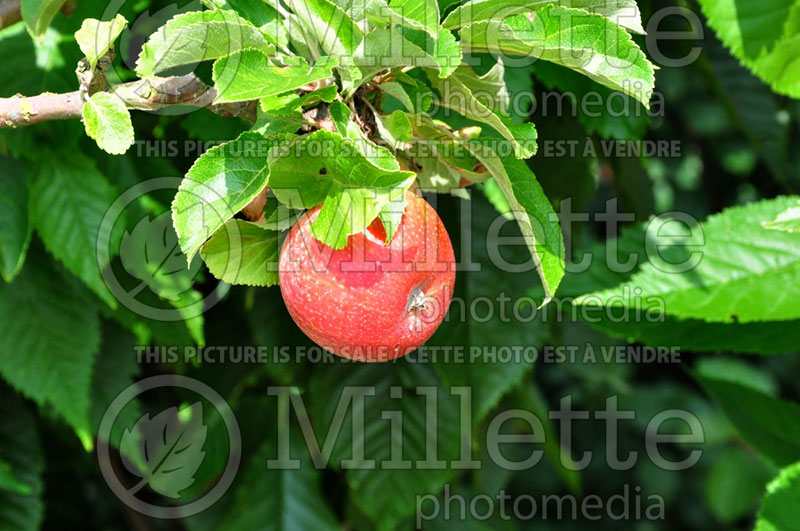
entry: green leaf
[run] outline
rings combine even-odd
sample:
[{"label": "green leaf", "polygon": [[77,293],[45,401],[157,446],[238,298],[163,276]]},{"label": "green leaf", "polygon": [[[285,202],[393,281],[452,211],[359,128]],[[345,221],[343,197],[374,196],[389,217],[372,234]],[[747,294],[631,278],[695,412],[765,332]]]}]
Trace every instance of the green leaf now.
[{"label": "green leaf", "polygon": [[773,230],[795,233],[800,232],[800,207],[791,207],[776,216],[774,220],[762,222],[762,226],[768,229]]},{"label": "green leaf", "polygon": [[[384,27],[401,26],[409,28],[421,30],[427,32],[432,36],[436,36],[438,29],[438,8],[434,3],[433,10],[433,16],[424,14],[425,8],[423,4],[428,3],[424,0],[410,0],[407,4],[420,4],[417,6],[412,6],[420,10],[412,16],[408,16],[404,9],[396,5],[392,6],[383,0],[374,0],[368,3],[365,11],[365,15],[373,27]],[[402,2],[391,2],[397,4]]]},{"label": "green leaf", "polygon": [[[668,316],[654,321],[636,316],[635,310],[629,309],[622,316],[617,308],[612,318],[603,308],[599,312],[587,313],[576,310],[583,321],[610,336],[624,339],[630,343],[643,343],[652,347],[675,346],[687,351],[700,352],[723,352],[765,354],[781,354],[795,351],[800,343],[800,327],[787,322],[711,323],[696,319],[680,319]],[[575,256],[591,255],[591,264],[587,270],[578,272],[567,272],[558,290],[562,297],[577,297],[587,293],[616,287],[630,279],[637,269],[625,272],[614,271],[605,254],[614,248],[623,263],[630,257],[647,257],[646,243],[655,241],[648,237],[644,224],[624,227],[618,238],[589,246],[576,252]],[[530,292],[533,297],[542,297],[539,293]]]},{"label": "green leaf", "polygon": [[330,0],[340,8],[356,23],[363,29],[366,25],[366,13],[369,7],[368,2],[359,1],[357,0]]},{"label": "green leaf", "polygon": [[[100,353],[96,358],[92,374],[90,421],[93,434],[97,435],[102,418],[113,401],[124,389],[133,384],[140,372],[140,366],[137,362],[135,346],[141,344],[138,339],[115,323],[109,321],[104,323]],[[120,436],[125,426],[132,426],[141,415],[141,405],[137,399],[133,399],[117,414],[108,442],[118,449]]]},{"label": "green leaf", "polygon": [[290,110],[284,114],[279,112],[272,113],[264,112],[259,109],[256,122],[250,130],[256,132],[266,137],[296,132],[299,129],[306,123],[302,115],[302,111]]},{"label": "green leaf", "polygon": [[438,193],[459,193],[460,189],[461,174],[454,168],[437,156],[431,154],[426,156],[418,155],[414,157],[414,161],[419,167],[417,178],[418,186],[425,191],[434,191]]},{"label": "green leaf", "polygon": [[32,490],[30,486],[20,480],[14,473],[11,464],[0,457],[0,490],[23,495],[30,495]]},{"label": "green leaf", "polygon": [[[469,249],[468,262],[481,264],[480,270],[459,271],[454,285],[454,301],[445,320],[427,345],[463,348],[466,360],[448,359],[444,355],[432,365],[447,388],[466,386],[471,392],[473,422],[477,425],[498,403],[502,397],[523,382],[533,368],[532,355],[546,339],[547,329],[539,319],[529,323],[511,326],[500,315],[511,311],[516,296],[525,292],[531,281],[529,274],[509,274],[491,258],[499,247],[487,235],[497,220],[497,214],[485,198],[473,193],[470,203],[470,216],[461,222],[461,228],[450,232],[484,235],[473,239]],[[503,248],[503,259],[512,264],[530,264],[530,256],[526,247],[520,246]],[[484,300],[504,301],[497,304],[498,310],[485,317],[480,309],[480,319],[476,318],[476,310]],[[510,220],[501,236],[520,238],[520,229]],[[489,353],[498,353],[506,349],[510,352],[518,350],[519,356],[494,357]],[[531,313],[536,309],[528,305],[515,305],[520,315]],[[527,358],[522,353],[527,348]]]},{"label": "green leaf", "polygon": [[[0,33],[0,62],[6,72],[14,72],[14,76],[4,76],[1,93],[3,97],[10,97],[19,94],[33,96],[46,90],[62,92],[75,91],[76,80],[73,67],[67,74],[64,67],[69,60],[65,56],[67,52],[66,47],[60,47],[59,34],[54,28],[42,36],[43,43],[32,39],[24,24],[15,24],[3,29]],[[35,68],[30,67],[36,61],[36,57],[42,58]]]},{"label": "green leaf", "polygon": [[469,25],[478,22],[494,20],[501,21],[515,14],[533,12],[547,5],[557,3],[561,6],[576,8],[608,18],[620,26],[641,34],[645,33],[641,21],[641,14],[635,0],[562,0],[558,2],[554,0],[471,0],[451,11],[442,24],[445,28],[454,29]]},{"label": "green leaf", "polygon": [[707,503],[718,520],[729,525],[753,513],[759,502],[765,482],[769,480],[769,476],[764,465],[755,455],[739,448],[730,448],[714,459],[711,470],[705,484],[705,491]]},{"label": "green leaf", "polygon": [[41,406],[51,406],[77,433],[87,448],[91,448],[91,430],[89,424],[89,406],[92,368],[100,343],[99,320],[91,302],[75,289],[75,285],[63,279],[54,271],[45,267],[48,261],[37,255],[11,284],[0,284],[0,374],[14,387]]},{"label": "green leaf", "polygon": [[228,0],[224,2],[224,9],[231,9],[235,11],[258,27],[265,39],[280,48],[286,49],[289,42],[289,36],[288,31],[284,25],[284,20],[275,6],[261,0]]},{"label": "green leaf", "polygon": [[618,116],[618,112],[611,113],[606,110],[595,112],[584,109],[580,103],[599,96],[601,101],[609,102],[617,98],[611,96],[615,94],[611,89],[575,71],[554,63],[543,61],[539,61],[533,64],[533,73],[537,80],[550,90],[558,89],[574,101],[578,120],[589,134],[596,132],[604,138],[611,138],[625,141],[642,139],[647,131],[650,120],[648,113],[639,101],[628,95],[623,95],[624,101],[619,104],[626,110],[623,116]]},{"label": "green leaf", "polygon": [[[465,141],[441,128],[441,133],[447,135],[452,139],[463,143],[470,153],[479,160],[494,178],[508,201],[513,215],[520,227],[524,238],[544,287],[546,304],[552,298],[564,274],[565,266],[563,238],[556,214],[533,173],[525,162],[511,157],[502,158],[485,142],[479,140]],[[422,121],[430,120],[421,115],[417,115],[417,119]]]},{"label": "green leaf", "polygon": [[435,37],[426,31],[409,28],[401,28],[401,34],[407,41],[424,51],[436,62],[440,78],[445,78],[452,74],[461,63],[462,59],[462,51],[460,46],[453,33],[448,30],[441,28],[438,29],[438,33]]},{"label": "green leaf", "polygon": [[[296,13],[296,19],[292,19],[289,23],[295,31],[299,31],[304,46],[308,47],[312,57],[316,58],[325,53],[330,59],[337,60],[340,67],[340,81],[345,92],[352,93],[359,84],[363,76],[359,68],[355,66],[353,60],[364,37],[362,29],[337,5],[327,0],[287,0],[287,5]],[[296,47],[298,39],[294,39]]]},{"label": "green leaf", "polygon": [[313,38],[309,37],[310,33],[305,28],[299,17],[292,13],[287,13],[283,23],[286,29],[289,45],[296,51],[296,55],[303,58],[308,62],[312,63],[322,54]]},{"label": "green leaf", "polygon": [[366,134],[356,122],[351,119],[351,110],[347,105],[340,101],[335,101],[330,104],[329,111],[337,132],[352,142],[359,150],[371,163],[380,168],[388,170],[400,170],[399,164],[390,150],[383,146],[379,146],[372,142]]},{"label": "green leaf", "polygon": [[[489,147],[481,146],[472,152],[484,165],[492,175],[508,201],[511,211],[520,227],[531,254],[544,287],[546,296],[545,303],[553,296],[564,274],[564,243],[557,216],[533,173],[525,162],[508,157],[501,160]],[[477,146],[476,142],[469,146]]]},{"label": "green leaf", "polygon": [[405,197],[404,190],[398,189],[389,195],[389,199],[381,208],[378,214],[386,234],[385,240],[387,244],[391,242],[395,235],[401,224],[405,208]]},{"label": "green leaf", "polygon": [[631,343],[643,343],[654,347],[669,346],[679,346],[682,350],[696,352],[726,352],[768,355],[789,353],[797,350],[800,343],[800,321],[788,321],[737,323],[711,323],[696,319],[678,319],[668,316],[663,320],[655,322],[635,319],[631,311],[622,320],[616,313],[614,319],[598,314],[592,314],[590,325],[613,337],[620,337]]},{"label": "green leaf", "polygon": [[542,423],[544,430],[544,440],[542,444],[545,457],[549,460],[562,478],[567,487],[574,493],[581,491],[581,471],[574,466],[568,467],[564,463],[570,463],[572,459],[561,440],[561,436],[549,414],[555,410],[549,403],[541,388],[534,382],[526,381],[523,385],[519,386],[510,399],[511,404],[534,414]]},{"label": "green leaf", "polygon": [[85,129],[88,136],[95,140],[100,148],[109,153],[119,155],[124,154],[134,142],[134,132],[130,114],[123,101],[115,95],[105,92],[97,92],[90,97],[84,105],[82,110]]},{"label": "green leaf", "polygon": [[382,2],[372,2],[368,9],[368,11],[378,14],[376,7],[379,7],[381,14],[386,15],[392,18],[392,22],[407,26],[414,29],[421,29],[426,31],[432,36],[436,37],[439,30],[439,9],[436,0],[389,0],[388,6]]},{"label": "green leaf", "polygon": [[267,229],[261,224],[235,219],[225,223],[201,248],[200,253],[211,273],[217,278],[233,285],[268,286],[278,284],[278,258],[279,254],[278,233]]},{"label": "green leaf", "polygon": [[415,115],[412,124],[414,131],[413,150],[412,154],[415,163],[421,168],[418,174],[418,183],[423,190],[435,190],[440,193],[464,196],[463,190],[459,190],[463,178],[470,183],[485,180],[488,176],[487,172],[477,173],[473,171],[479,165],[479,161],[463,147],[463,137],[452,134],[447,126],[425,118],[421,119]]},{"label": "green leaf", "polygon": [[[398,27],[397,34],[403,36],[403,41],[395,41],[389,50],[394,50],[391,55],[396,55],[398,45],[403,46],[403,55],[413,58],[407,65],[416,64],[421,60],[432,60],[441,77],[448,77],[461,62],[461,51],[452,33],[438,25],[439,13],[437,3],[431,0],[392,0],[387,4],[382,0],[368,3],[367,15],[374,27],[383,28]],[[378,61],[385,64],[392,62],[399,63],[396,59],[392,61],[385,58]],[[417,48],[426,55],[418,57],[414,54]],[[365,57],[377,57],[368,52]],[[377,48],[372,43],[370,48]],[[375,35],[383,35],[379,32]]]},{"label": "green leaf", "polygon": [[545,289],[546,298],[544,304],[553,296],[564,274],[564,243],[557,216],[533,173],[525,162],[508,157],[501,159],[488,147],[480,145],[476,142],[468,144],[472,152],[484,165],[492,175],[507,199],[512,213],[517,221],[530,251]]},{"label": "green leaf", "polygon": [[[375,391],[374,396],[366,396],[363,410],[365,458],[375,460],[376,468],[358,467],[344,470],[354,503],[383,530],[395,529],[400,519],[414,514],[420,495],[438,493],[455,472],[450,466],[427,468],[413,465],[407,468],[395,469],[380,466],[381,462],[394,458],[395,445],[402,447],[402,459],[417,463],[434,458],[427,450],[434,430],[431,426],[426,432],[426,396],[405,386],[404,381],[436,393],[436,408],[428,416],[435,415],[436,422],[429,420],[435,427],[438,444],[437,457],[441,460],[452,460],[458,458],[460,446],[459,422],[460,406],[457,398],[449,393],[438,380],[430,364],[414,364],[403,359],[387,364],[355,364],[337,360],[327,365],[326,370],[314,372],[304,397],[319,442],[327,433],[344,388],[365,387]],[[351,404],[346,413],[343,425],[330,456],[331,466],[339,468],[342,460],[351,458],[353,453],[352,423],[354,408]],[[383,412],[395,411],[402,416],[402,434],[393,435],[390,423]]]},{"label": "green leaf", "polygon": [[43,473],[44,469],[44,459],[39,436],[36,427],[36,419],[26,403],[5,386],[0,392],[0,459],[8,467],[7,472],[13,475],[15,484],[20,484],[12,491],[0,492],[0,528],[27,531],[35,531],[41,528],[45,510],[42,496],[44,489]]},{"label": "green leaf", "polygon": [[411,124],[407,116],[404,112],[398,110],[388,115],[374,114],[377,129],[382,139],[394,149],[402,150],[409,148],[412,135],[412,129]]},{"label": "green leaf", "polygon": [[496,179],[490,178],[480,185],[480,189],[489,201],[495,208],[496,212],[509,219],[513,219],[510,204],[497,183]]},{"label": "green leaf", "polygon": [[335,249],[343,249],[347,244],[348,236],[362,231],[377,217],[383,207],[392,200],[404,201],[403,191],[409,188],[416,175],[412,172],[382,169],[370,162],[353,143],[338,134],[322,130],[296,139],[278,158],[271,161],[271,178],[270,188],[281,202],[295,208],[310,208],[322,203],[322,208],[311,226],[312,233],[316,239]]},{"label": "green leaf", "polygon": [[311,92],[299,96],[292,92],[288,92],[284,94],[262,98],[259,103],[259,108],[266,112],[276,112],[290,109],[300,111],[306,106],[311,106],[320,102],[332,103],[338,95],[336,84],[331,84]]},{"label": "green leaf", "polygon": [[111,307],[116,307],[116,301],[101,276],[101,271],[108,263],[98,263],[97,249],[109,249],[109,240],[99,241],[100,225],[107,210],[116,197],[116,192],[99,172],[92,161],[78,152],[65,153],[57,152],[44,154],[38,165],[31,189],[31,214],[35,229],[50,253],[65,265],[67,269],[80,278],[103,300]]},{"label": "green leaf", "polygon": [[773,87],[773,91],[796,98],[800,97],[800,65],[796,51],[800,40],[800,0],[771,0],[745,3],[737,0],[700,0],[700,5],[711,27],[732,53],[756,75]]},{"label": "green leaf", "polygon": [[778,476],[767,485],[766,492],[761,508],[758,513],[758,519],[755,527],[756,531],[781,531],[795,528],[797,523],[800,519],[800,506],[797,502],[800,497],[800,461],[781,470]]},{"label": "green leaf", "polygon": [[559,4],[566,7],[577,8],[606,17],[618,25],[639,34],[645,34],[641,19],[641,13],[638,7],[636,0],[563,0]]},{"label": "green leaf", "polygon": [[114,19],[110,21],[102,22],[96,19],[85,19],[82,23],[81,28],[75,34],[75,38],[81,50],[90,64],[91,69],[94,69],[97,62],[112,47],[114,42],[125,28],[128,23],[124,16],[117,14]]},{"label": "green leaf", "polygon": [[654,88],[654,68],[626,31],[606,18],[579,10],[549,5],[536,11],[532,21],[523,16],[515,16],[502,21],[478,22],[463,28],[461,32],[461,44],[467,51],[524,56],[532,60],[541,59],[557,63],[575,70],[602,84],[631,95],[647,106]]},{"label": "green leaf", "polygon": [[[609,259],[615,251],[623,262],[627,257],[646,255],[646,228],[644,224],[628,226],[623,226],[618,237],[590,245],[576,251],[575,257],[591,254],[591,263],[589,268],[584,271],[569,271],[565,276],[559,288],[559,293],[565,297],[577,297],[586,293],[612,288],[623,283],[631,277],[636,271],[636,267],[631,267],[631,271],[617,267],[615,262]],[[533,296],[541,296],[540,293]]]},{"label": "green leaf", "polygon": [[442,22],[443,27],[449,29],[457,29],[480,22],[495,21],[500,22],[514,15],[522,13],[528,13],[546,5],[553,3],[557,0],[470,0],[453,9]]},{"label": "green leaf", "polygon": [[385,82],[378,85],[378,88],[401,102],[408,111],[414,113],[414,105],[407,91],[406,91],[401,83],[392,81],[393,82]]},{"label": "green leaf", "polygon": [[49,26],[55,16],[67,0],[23,0],[21,3],[21,12],[22,18],[28,30],[32,36],[41,38]]},{"label": "green leaf", "polygon": [[246,132],[237,139],[212,148],[197,160],[187,173],[172,204],[173,221],[180,247],[190,260],[204,242],[256,196],[267,184],[270,174],[267,152],[277,141],[265,139],[256,133]]},{"label": "green leaf", "polygon": [[440,77],[444,77],[458,65],[451,66],[449,62],[457,60],[460,64],[460,51],[456,46],[457,58],[453,55],[437,57],[433,55],[437,49],[425,50],[427,34],[421,31],[412,35],[421,35],[423,39],[422,43],[411,41],[408,37],[410,30],[404,34],[398,29],[379,28],[372,31],[365,36],[364,43],[353,58],[353,62],[360,68],[362,76],[359,83],[370,80],[378,73],[388,68],[403,67],[410,66],[431,68],[436,70]]},{"label": "green leaf", "polygon": [[699,367],[694,376],[726,415],[744,440],[765,457],[778,466],[785,466],[800,460],[800,405],[771,396],[745,383],[736,375],[715,365],[705,365]]},{"label": "green leaf", "polygon": [[[252,334],[252,340],[257,344],[266,348],[280,348],[297,340],[297,336],[302,333],[296,327],[286,326],[285,306],[276,303],[276,289],[269,289],[247,288],[250,300],[246,306],[248,310],[244,318]],[[307,368],[306,360],[295,357],[285,363],[266,363],[264,369],[271,376],[275,382],[281,385],[291,385],[299,380],[299,372]],[[276,430],[264,423],[267,433],[277,434]],[[259,399],[264,399],[267,403],[273,399],[262,393]],[[258,410],[263,412],[263,407]]]},{"label": "green leaf", "polygon": [[189,267],[178,243],[178,238],[173,226],[170,211],[159,206],[160,212],[156,215],[144,214],[130,231],[126,229],[122,236],[120,244],[120,261],[124,269],[140,283],[131,289],[141,294],[143,286],[149,287],[147,291],[160,300],[148,303],[157,308],[163,307],[162,300],[177,309],[183,320],[195,343],[201,345],[205,343],[203,335],[203,297],[197,290],[193,289],[195,276],[200,268],[200,260],[189,260]]},{"label": "green leaf", "polygon": [[270,136],[295,132],[303,125],[307,123],[303,116],[303,107],[322,101],[329,103],[333,101],[338,94],[336,85],[330,85],[310,93],[298,96],[292,92],[287,94],[270,96],[261,99],[259,103],[257,120],[251,130],[256,131],[265,136]]},{"label": "green leaf", "polygon": [[[800,285],[800,252],[795,235],[766,229],[760,223],[770,220],[797,202],[797,197],[781,197],[740,207],[731,208],[709,218],[691,236],[684,224],[669,223],[660,227],[659,251],[661,260],[646,264],[627,282],[617,287],[579,297],[575,303],[587,305],[606,305],[612,296],[619,307],[663,310],[670,316],[714,322],[740,322],[779,321],[800,318],[800,308],[796,303],[795,287]],[[697,266],[679,273],[675,271],[676,264],[693,265]],[[684,239],[671,241],[672,236]]]},{"label": "green leaf", "polygon": [[496,63],[483,76],[478,76],[470,66],[464,66],[457,68],[449,78],[457,81],[469,90],[471,94],[475,97],[486,107],[503,114],[507,114],[510,101],[509,91],[505,80],[506,70],[502,58],[498,58]]},{"label": "green leaf", "polygon": [[218,94],[215,103],[244,101],[277,95],[313,82],[332,77],[332,70],[338,63],[334,57],[322,57],[311,67],[302,58],[296,58],[287,66],[277,66],[264,54],[256,50],[247,49],[217,60],[214,65],[214,81]]},{"label": "green leaf", "polygon": [[[164,299],[176,300],[181,289],[174,285],[173,276],[180,275],[186,268],[186,260],[177,244],[177,240],[170,226],[170,212],[164,211],[155,218],[145,214],[131,230],[125,229],[120,242],[120,261],[125,270],[134,277],[142,281],[154,292]],[[190,286],[190,279],[186,278],[187,282],[182,287],[187,290]]]},{"label": "green leaf", "polygon": [[[266,41],[262,33],[248,21],[229,10],[214,10],[183,13],[175,16],[152,35],[144,45],[136,64],[136,73],[141,77],[153,76],[180,66],[194,65],[199,62],[225,57],[244,49],[255,49],[269,56],[275,52],[274,46]],[[238,63],[228,63],[234,70]],[[224,74],[232,76],[232,72]]]},{"label": "green leaf", "polygon": [[345,65],[345,59],[354,55],[363,38],[363,32],[343,10],[335,4],[326,0],[287,0],[287,4],[311,33],[326,54],[339,58],[340,64]]},{"label": "green leaf", "polygon": [[777,382],[771,373],[745,361],[741,358],[709,357],[699,359],[695,367],[695,371],[701,374],[709,374],[717,378],[744,385],[772,396],[776,396],[779,390]]},{"label": "green leaf", "polygon": [[268,198],[264,213],[265,215],[264,228],[274,231],[282,232],[289,229],[297,220],[301,212],[281,204],[277,199],[272,198]]},{"label": "green leaf", "polygon": [[422,113],[428,112],[434,100],[434,94],[427,82],[420,81],[397,69],[394,74],[396,80],[408,94],[417,112]]},{"label": "green leaf", "polygon": [[[135,313],[121,304],[113,312],[105,308],[101,308],[104,317],[112,319],[136,335],[138,344],[148,344],[152,341],[160,345],[174,345],[179,348],[205,346],[202,314],[193,316],[192,318],[179,321],[164,321],[155,319]],[[160,309],[165,308],[165,302],[150,290],[142,290],[137,299],[153,308]],[[195,301],[199,304],[203,304],[203,297],[199,292],[192,290],[196,295]]]},{"label": "green leaf", "polygon": [[753,146],[777,180],[786,180],[789,167],[789,123],[781,119],[781,111],[777,95],[772,92],[769,86],[756,77],[734,57],[715,39],[706,39],[702,58],[707,58],[711,69],[711,86],[719,96],[728,113]]},{"label": "green leaf", "polygon": [[529,158],[536,153],[536,128],[532,122],[514,126],[509,115],[502,115],[483,104],[461,80],[464,77],[470,77],[471,68],[466,67],[462,69],[462,76],[454,75],[438,82],[435,78],[430,79],[434,86],[440,91],[441,98],[437,103],[442,106],[452,109],[473,120],[488,124],[510,142],[514,149],[515,157],[522,159]]},{"label": "green leaf", "polygon": [[27,182],[23,167],[16,160],[0,156],[0,173],[3,177],[0,181],[0,234],[0,273],[6,282],[11,282],[19,272],[23,265],[30,240],[32,230],[28,211],[29,195]]},{"label": "green leaf", "polygon": [[322,488],[320,471],[316,470],[310,460],[300,432],[292,425],[289,443],[291,458],[300,460],[299,470],[283,469],[267,466],[268,461],[279,458],[277,432],[273,430],[251,458],[243,472],[241,483],[233,494],[233,500],[219,527],[231,531],[271,530],[278,531],[292,529],[312,529],[322,531],[333,531],[342,528],[327,504],[326,496]]}]

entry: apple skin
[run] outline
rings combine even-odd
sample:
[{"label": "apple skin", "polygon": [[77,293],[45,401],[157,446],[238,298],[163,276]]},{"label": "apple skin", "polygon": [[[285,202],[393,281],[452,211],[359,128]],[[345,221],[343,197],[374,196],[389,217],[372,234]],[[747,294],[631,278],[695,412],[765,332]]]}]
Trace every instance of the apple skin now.
[{"label": "apple skin", "polygon": [[385,245],[385,230],[377,217],[364,232],[349,236],[347,248],[334,250],[313,238],[310,226],[319,213],[320,206],[308,211],[292,227],[282,247],[279,263],[280,288],[286,306],[294,321],[309,338],[325,349],[345,358],[370,362],[386,361],[406,355],[427,341],[444,319],[452,297],[456,270],[453,248],[445,228],[435,210],[423,199],[407,191],[405,208],[401,223],[389,246]]}]

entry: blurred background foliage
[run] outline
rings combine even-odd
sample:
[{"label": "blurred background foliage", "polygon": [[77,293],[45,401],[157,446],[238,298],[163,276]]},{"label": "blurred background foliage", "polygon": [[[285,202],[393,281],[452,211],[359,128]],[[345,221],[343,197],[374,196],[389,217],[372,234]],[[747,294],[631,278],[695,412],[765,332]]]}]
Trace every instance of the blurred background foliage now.
[{"label": "blurred background foliage", "polygon": [[[21,277],[28,300],[0,303],[3,320],[26,319],[48,305],[83,310],[67,323],[91,356],[91,430],[95,430],[106,406],[121,389],[142,376],[178,372],[208,383],[231,404],[239,420],[243,442],[242,464],[233,488],[208,511],[179,522],[151,520],[122,505],[109,491],[99,471],[89,433],[75,433],[50,406],[39,407],[3,384],[0,424],[0,527],[12,529],[55,528],[213,529],[410,528],[414,520],[415,496],[430,493],[441,496],[445,482],[454,493],[495,495],[501,488],[511,495],[597,494],[606,499],[635,484],[645,505],[648,494],[664,497],[665,519],[655,522],[512,521],[429,522],[429,529],[619,529],[750,529],[767,481],[777,473],[776,465],[758,456],[691,374],[743,374],[766,394],[800,401],[800,358],[788,353],[766,357],[683,351],[680,364],[560,363],[465,364],[415,363],[411,358],[384,365],[335,363],[225,364],[137,362],[133,346],[216,345],[311,346],[284,309],[278,288],[232,287],[218,304],[193,323],[153,321],[107,305],[69,274],[34,236]],[[706,26],[703,40],[659,42],[665,56],[680,57],[699,45],[704,51],[689,67],[662,67],[656,72],[657,116],[649,117],[641,105],[622,96],[636,116],[588,116],[566,105],[560,116],[539,104],[514,119],[535,121],[541,142],[570,139],[580,146],[605,139],[679,140],[681,157],[614,157],[601,154],[548,157],[544,149],[528,161],[554,205],[571,198],[573,211],[600,213],[612,197],[640,223],[653,215],[679,209],[701,219],[724,208],[800,190],[799,149],[800,103],[776,94],[732,57]],[[379,393],[367,414],[369,454],[389,456],[378,404],[404,411],[404,440],[411,459],[425,450],[424,399],[413,392],[418,384],[441,387],[439,427],[440,458],[456,458],[460,451],[458,401],[446,391],[453,386],[472,385],[474,401],[471,441],[474,455],[482,457],[482,470],[346,471],[339,466],[345,441],[339,442],[325,470],[267,471],[265,460],[276,455],[277,404],[266,392],[269,385],[298,386],[318,434],[323,433],[344,385],[376,385]],[[163,176],[182,177],[198,153],[145,152],[139,143],[123,157],[100,152],[76,120],[0,132],[0,163],[3,178],[21,178],[40,184],[32,189],[30,203],[37,216],[60,215],[35,192],[55,185],[58,194],[69,192],[58,179],[97,179],[116,196],[137,182]],[[81,56],[72,36],[85,17],[99,18],[112,7],[132,21],[115,61],[114,76],[124,82],[145,37],[184,6],[165,1],[136,0],[115,7],[98,0],[78,0],[71,15],[58,14],[41,42],[34,42],[20,23],[0,31],[1,97],[76,90],[75,66]],[[575,473],[559,465],[558,427],[550,424],[546,458],[533,469],[513,473],[492,465],[485,454],[487,425],[497,412],[513,408],[534,411],[543,420],[568,395],[576,409],[603,410],[608,396],[618,396],[620,408],[636,411],[636,420],[619,423],[619,455],[639,451],[638,464],[627,471],[614,471],[605,464],[605,424],[598,420],[576,421],[572,455],[591,450],[595,457],[588,469]],[[485,265],[481,272],[459,272],[455,294],[469,303],[482,296],[537,294],[536,273],[508,274],[493,268],[486,259],[485,234],[496,213],[484,196],[489,185],[471,191],[471,227],[463,224],[464,199],[442,196],[434,199],[460,257],[462,234],[472,234],[472,259]],[[546,322],[506,324],[496,315],[486,322],[447,321],[432,340],[432,345],[514,345],[578,347],[626,344],[580,322],[558,321],[551,305]],[[703,444],[670,446],[669,453],[676,461],[699,447],[703,455],[697,465],[679,473],[659,469],[645,457],[646,420],[666,409],[685,409],[700,418],[706,438]],[[198,111],[174,116],[134,112],[137,141],[223,141],[249,128],[243,121]],[[505,71],[510,93],[532,92],[540,104],[550,91],[611,93],[590,80],[549,63]],[[226,441],[211,438],[195,489],[188,496],[199,496],[226,464]],[[569,242],[576,257],[610,237],[605,222],[576,223]],[[139,201],[140,210],[154,217],[167,211],[172,196],[168,189]],[[138,419],[136,408],[174,403],[176,397],[150,393],[128,413]],[[69,361],[60,378],[46,383],[68,400]],[[3,357],[27,357],[24,346],[0,339]],[[194,287],[207,296],[217,285],[200,269]],[[645,22],[653,11],[673,2],[639,1]],[[684,19],[669,18],[659,29],[687,30]],[[399,402],[388,395],[390,386],[401,386],[406,397]],[[28,367],[34,373],[50,362],[39,356]],[[458,128],[469,122],[452,116],[445,119]],[[507,424],[503,431],[525,432],[525,426]],[[209,426],[217,421],[206,407]],[[682,337],[664,338],[678,346]],[[57,342],[51,356],[60,356]]]}]

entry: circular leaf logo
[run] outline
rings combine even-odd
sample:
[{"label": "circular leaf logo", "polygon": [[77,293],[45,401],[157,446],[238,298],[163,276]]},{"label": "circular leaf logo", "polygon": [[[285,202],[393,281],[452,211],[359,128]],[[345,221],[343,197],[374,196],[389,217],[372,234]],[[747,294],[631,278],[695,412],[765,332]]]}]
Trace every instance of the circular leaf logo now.
[{"label": "circular leaf logo", "polygon": [[186,295],[186,291],[192,288],[191,280],[200,268],[200,260],[192,260],[187,267],[186,257],[181,251],[172,223],[170,212],[167,211],[155,217],[146,216],[140,219],[132,231],[123,233],[120,245],[120,261],[126,271],[141,282],[134,290],[140,290],[147,287],[164,299],[174,302],[180,302]]},{"label": "circular leaf logo", "polygon": [[[111,403],[102,417],[98,431],[97,457],[102,474],[113,493],[124,503],[136,511],[152,517],[168,519],[188,517],[205,510],[221,498],[233,482],[241,460],[241,437],[238,423],[229,405],[217,392],[203,382],[181,375],[159,375],[142,380],[126,388]],[[163,388],[170,389],[169,396],[194,396],[193,400],[139,415],[131,415],[131,404],[141,407],[140,395]],[[169,500],[169,505],[152,504],[153,492]],[[213,438],[214,453],[210,454],[205,450]],[[227,456],[220,450],[227,447]]]},{"label": "circular leaf logo", "polygon": [[[205,297],[195,289],[195,279],[201,268],[201,260],[196,257],[189,263],[182,252],[173,225],[170,211],[158,212],[144,212],[140,200],[153,192],[164,190],[178,191],[182,179],[174,177],[162,177],[139,183],[128,189],[117,198],[104,215],[97,238],[96,255],[105,283],[117,301],[134,313],[147,318],[160,321],[188,321],[199,316],[212,307],[226,294],[231,286],[221,282]],[[115,242],[119,242],[119,268],[111,259],[117,254],[114,248]],[[197,202],[203,206],[205,199],[197,197]]]},{"label": "circular leaf logo", "polygon": [[[207,436],[207,427],[203,422],[202,403],[198,401],[185,408],[171,407],[152,417],[147,413],[140,418],[132,428],[125,428],[120,443],[120,454],[127,456],[135,456],[140,459],[125,459],[124,464],[128,471],[143,479],[127,491],[135,495],[143,486],[149,486],[153,491],[170,498],[179,499],[181,491],[190,487],[195,481],[195,474],[202,463],[205,456],[204,446]],[[182,422],[181,417],[189,417],[187,422]]]}]

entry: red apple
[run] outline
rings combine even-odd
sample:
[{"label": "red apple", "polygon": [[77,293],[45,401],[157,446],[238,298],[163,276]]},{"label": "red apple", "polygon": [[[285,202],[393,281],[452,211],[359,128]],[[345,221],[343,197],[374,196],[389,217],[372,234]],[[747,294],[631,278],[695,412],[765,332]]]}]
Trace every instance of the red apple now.
[{"label": "red apple", "polygon": [[455,262],[452,244],[439,216],[425,200],[407,191],[405,208],[399,228],[388,246],[382,222],[377,217],[364,232],[350,236],[347,247],[336,251],[316,240],[311,233],[311,224],[318,214],[321,207],[316,207],[302,216],[289,232],[281,251],[279,264],[280,288],[285,303],[293,319],[309,338],[325,349],[346,358],[372,362],[390,360],[407,354],[426,342],[443,320],[451,300],[455,277]]}]

